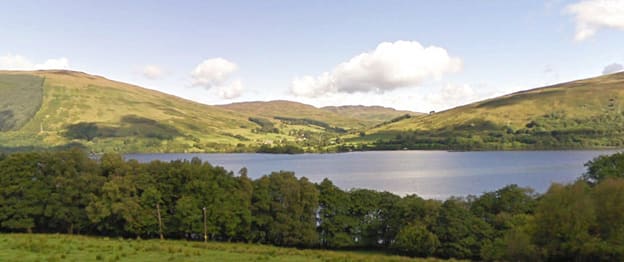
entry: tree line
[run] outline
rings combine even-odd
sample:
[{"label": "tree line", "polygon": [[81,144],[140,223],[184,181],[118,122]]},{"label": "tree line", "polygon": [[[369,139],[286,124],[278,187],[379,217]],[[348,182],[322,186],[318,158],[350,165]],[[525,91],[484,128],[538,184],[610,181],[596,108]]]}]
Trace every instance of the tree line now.
[{"label": "tree line", "polygon": [[105,154],[94,160],[78,149],[55,152],[27,152],[0,156],[0,232],[69,233],[120,237],[163,238],[245,242],[309,248],[338,249],[376,249],[411,256],[473,259],[490,261],[513,260],[624,260],[624,178],[624,153],[599,157],[587,163],[588,171],[577,182],[567,185],[555,184],[544,194],[536,194],[530,189],[512,185],[477,196],[439,200],[426,200],[415,195],[399,196],[391,193],[362,189],[343,190],[326,179],[316,185],[304,177],[298,179],[293,172],[274,172],[256,179],[249,178],[245,168],[236,174],[198,159],[161,162],[140,163],[134,160],[125,160],[119,154]]}]

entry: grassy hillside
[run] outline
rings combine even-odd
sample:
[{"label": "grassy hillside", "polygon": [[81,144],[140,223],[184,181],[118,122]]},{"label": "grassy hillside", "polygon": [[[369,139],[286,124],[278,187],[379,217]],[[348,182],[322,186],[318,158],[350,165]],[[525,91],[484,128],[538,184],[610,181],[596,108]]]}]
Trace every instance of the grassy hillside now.
[{"label": "grassy hillside", "polygon": [[[268,139],[283,139],[279,134],[261,134],[253,131],[259,126],[248,120],[250,116],[217,107],[197,103],[159,92],[78,72],[68,71],[43,71],[27,72],[5,71],[0,73],[0,93],[3,116],[10,120],[2,122],[7,132],[0,132],[0,145],[5,148],[28,147],[48,147],[64,145],[70,143],[79,143],[95,151],[150,152],[168,151],[173,152],[200,151],[236,151],[238,146],[244,148],[255,146]],[[41,102],[24,99],[41,97]],[[28,107],[21,111],[20,107]]]},{"label": "grassy hillside", "polygon": [[576,148],[619,147],[623,146],[624,122],[623,108],[624,98],[624,73],[610,75],[564,83],[525,91],[462,106],[446,111],[408,119],[388,124],[368,131],[365,137],[353,137],[349,140],[353,142],[375,143],[386,149],[411,148],[467,149],[531,149]]},{"label": "grassy hillside", "polygon": [[42,71],[0,71],[0,150],[5,151],[60,147],[79,145],[96,152],[298,152],[306,151],[317,152],[339,143],[339,135],[369,127],[380,122],[382,116],[367,117],[363,114],[353,117],[348,114],[326,110],[299,103],[283,101],[239,103],[221,106],[209,106],[159,92],[79,72],[60,70]]},{"label": "grassy hillside", "polygon": [[25,234],[0,234],[0,261],[7,261],[441,261],[436,259],[412,259],[405,257],[386,255],[377,253],[324,251],[318,250],[300,250],[292,248],[281,248],[270,246],[247,244],[210,243],[167,240],[163,241],[155,240],[133,240],[101,238],[65,235]]},{"label": "grassy hillside", "polygon": [[43,94],[43,78],[31,75],[12,75],[2,74],[0,78],[0,131],[6,131],[19,129],[38,111],[41,105]]},{"label": "grassy hillside", "polygon": [[96,152],[311,152],[362,149],[431,149],[469,150],[490,149],[546,149],[624,147],[624,115],[621,108],[624,98],[624,72],[520,92],[463,106],[430,115],[417,114],[380,107],[346,106],[320,108],[290,101],[248,102],[217,106],[205,105],[155,91],[83,73],[63,70],[45,71],[0,71],[0,150],[4,151],[62,147],[69,145],[80,145]]},{"label": "grassy hillside", "polygon": [[333,112],[342,116],[346,116],[357,119],[361,119],[369,121],[374,124],[379,124],[404,115],[411,115],[413,116],[422,115],[422,113],[411,112],[411,111],[398,110],[391,108],[379,106],[363,106],[360,105],[356,106],[331,106],[323,107],[320,109],[327,111]]},{"label": "grassy hillside", "polygon": [[323,122],[335,127],[339,127],[345,129],[352,129],[363,128],[377,121],[364,118],[360,118],[327,110],[320,109],[313,106],[296,102],[277,100],[278,101],[256,102],[245,102],[223,105],[218,107],[250,115],[254,115],[268,119],[277,120],[277,118],[309,119]]}]

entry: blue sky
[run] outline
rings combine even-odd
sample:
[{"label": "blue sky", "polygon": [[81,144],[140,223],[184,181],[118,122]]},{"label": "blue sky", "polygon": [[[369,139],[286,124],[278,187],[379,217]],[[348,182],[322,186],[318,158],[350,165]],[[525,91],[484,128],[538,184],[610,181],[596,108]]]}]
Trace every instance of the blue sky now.
[{"label": "blue sky", "polygon": [[221,104],[240,101],[285,99],[303,102],[319,106],[349,104],[380,105],[419,111],[441,110],[484,98],[539,86],[600,75],[608,64],[617,71],[624,62],[624,1],[606,0],[540,1],[72,1],[24,1],[0,2],[0,69],[33,69],[64,68],[81,71],[166,92],[208,104]]}]

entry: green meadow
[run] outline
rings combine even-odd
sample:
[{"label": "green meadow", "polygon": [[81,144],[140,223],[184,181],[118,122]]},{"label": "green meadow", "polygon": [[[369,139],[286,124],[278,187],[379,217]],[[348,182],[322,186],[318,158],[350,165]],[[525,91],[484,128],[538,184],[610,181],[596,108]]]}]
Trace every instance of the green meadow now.
[{"label": "green meadow", "polygon": [[0,234],[0,261],[144,261],[303,261],[443,261],[438,259],[417,259],[372,252],[335,251],[317,250],[305,250],[252,244],[208,242],[172,240],[149,240],[114,238],[92,237],[73,235],[48,234]]}]

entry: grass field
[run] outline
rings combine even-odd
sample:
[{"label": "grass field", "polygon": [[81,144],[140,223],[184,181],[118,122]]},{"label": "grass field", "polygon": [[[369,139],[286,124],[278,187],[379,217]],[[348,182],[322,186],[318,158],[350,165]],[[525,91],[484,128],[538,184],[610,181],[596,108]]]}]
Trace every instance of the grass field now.
[{"label": "grass field", "polygon": [[52,234],[0,234],[0,261],[439,261],[435,259],[418,259],[368,252],[301,250],[293,248],[282,248],[262,245],[207,242],[209,243],[172,240],[138,240],[118,239]]}]

